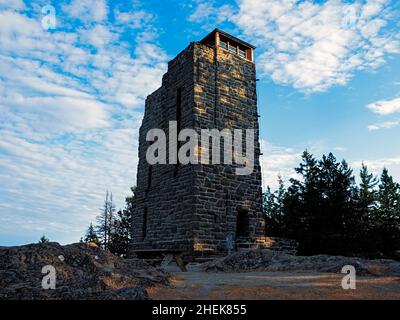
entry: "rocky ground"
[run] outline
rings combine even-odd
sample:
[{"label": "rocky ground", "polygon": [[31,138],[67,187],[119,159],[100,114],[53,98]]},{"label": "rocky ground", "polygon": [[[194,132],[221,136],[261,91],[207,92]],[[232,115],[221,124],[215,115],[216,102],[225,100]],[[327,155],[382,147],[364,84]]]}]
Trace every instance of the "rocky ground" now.
[{"label": "rocky ground", "polygon": [[[241,252],[200,264],[189,264],[187,273],[180,272],[178,266],[168,265],[167,270],[152,267],[140,260],[122,259],[96,246],[82,243],[63,246],[57,243],[47,243],[12,247],[0,247],[0,299],[162,299],[387,299],[400,299],[400,262],[392,260],[367,260],[349,257],[320,255],[314,256],[297,256],[269,250],[258,250]],[[343,290],[341,283],[343,276],[340,271],[344,265],[352,265],[356,268],[357,282],[357,290]],[[56,272],[56,290],[44,290],[42,286],[43,276],[41,269],[46,266],[52,266]]]},{"label": "rocky ground", "polygon": [[342,267],[346,265],[351,265],[355,267],[357,275],[362,276],[366,275],[377,276],[400,276],[400,262],[393,260],[385,259],[369,260],[353,257],[321,255],[307,256],[297,256],[269,250],[254,250],[235,253],[229,256],[213,260],[205,263],[200,266],[202,271],[211,272],[234,272],[257,271],[264,271],[273,272],[277,271],[294,272],[306,272],[341,273]]},{"label": "rocky ground", "polygon": [[[392,260],[367,260],[349,257],[320,255],[314,256],[297,256],[266,250],[258,250],[236,253],[230,256],[197,265],[193,264],[188,266],[189,273],[181,273],[177,267],[170,266],[169,270],[173,275],[171,279],[171,286],[165,287],[156,286],[148,290],[151,299],[235,299],[259,300],[282,299],[310,299],[314,300],[345,299],[363,299],[384,300],[393,299],[400,300],[400,262]],[[353,265],[356,270],[356,290],[344,290],[342,286],[342,280],[345,275],[341,272],[343,265]]]},{"label": "rocky ground", "polygon": [[[168,283],[169,274],[161,269],[157,269],[137,260],[122,259],[94,245],[81,243],[62,246],[57,243],[47,243],[43,244],[33,244],[15,247],[0,247],[0,299],[141,299],[148,299],[147,288],[156,285],[164,285]],[[56,271],[56,290],[44,290],[42,286],[42,279],[47,274],[42,274],[42,268],[48,265],[53,266]]]}]

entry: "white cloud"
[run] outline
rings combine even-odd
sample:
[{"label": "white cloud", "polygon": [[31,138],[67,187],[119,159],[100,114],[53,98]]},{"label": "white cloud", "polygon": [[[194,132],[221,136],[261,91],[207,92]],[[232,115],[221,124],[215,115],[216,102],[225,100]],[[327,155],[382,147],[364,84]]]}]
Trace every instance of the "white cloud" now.
[{"label": "white cloud", "polygon": [[354,173],[357,175],[363,164],[367,166],[370,172],[379,177],[385,167],[388,169],[390,174],[394,177],[395,181],[400,181],[400,156],[395,156],[393,157],[382,158],[374,159],[370,159],[354,161],[350,162],[350,166],[354,169]]},{"label": "white cloud", "polygon": [[367,105],[367,108],[378,114],[383,115],[389,115],[398,112],[400,112],[400,98],[394,98],[396,99],[388,100],[381,100]]},{"label": "white cloud", "polygon": [[15,0],[11,1],[7,0],[0,0],[0,9],[10,9],[21,10],[27,8],[22,0]]},{"label": "white cloud", "polygon": [[220,7],[216,6],[212,1],[199,1],[193,12],[188,16],[188,21],[193,22],[200,22],[202,25],[202,29],[207,30],[211,30],[216,26],[232,17],[234,13],[234,8],[229,5],[223,5]]},{"label": "white cloud", "polygon": [[396,165],[400,165],[400,157],[392,157],[390,158],[386,158],[374,160],[370,160],[364,161],[364,163],[372,168],[374,169],[372,170],[381,169],[388,166]]},{"label": "white cloud", "polygon": [[[1,153],[7,155],[0,158],[0,178],[8,183],[1,186],[3,202],[13,204],[13,215],[18,220],[28,219],[33,223],[21,223],[15,233],[22,232],[38,233],[45,229],[46,234],[60,236],[70,232],[69,241],[78,240],[85,227],[97,214],[106,189],[112,190],[119,205],[123,203],[124,196],[129,193],[129,186],[133,183],[136,169],[133,164],[137,162],[137,156],[136,152],[138,123],[132,121],[129,128],[123,129],[112,128],[92,133],[89,141],[80,136],[65,141],[61,144],[56,141],[49,144],[39,144],[3,131],[0,146]],[[0,214],[0,233],[6,232],[10,225],[2,223],[6,215]],[[0,206],[0,212],[7,211]],[[54,226],[49,222],[55,222]]]},{"label": "white cloud", "polygon": [[292,0],[284,3],[280,1],[272,1],[260,2],[252,0],[244,0],[239,3],[240,8],[237,17],[237,24],[243,29],[245,34],[256,41],[261,47],[258,63],[263,72],[279,83],[293,85],[293,87],[307,92],[324,91],[335,85],[344,85],[352,78],[355,71],[365,69],[373,69],[383,64],[385,53],[394,53],[399,51],[399,44],[397,40],[393,39],[391,34],[381,31],[387,23],[388,18],[385,13],[385,7],[388,1],[370,1],[363,5],[358,2],[351,4],[345,2],[332,0],[319,4],[308,1],[299,2]]},{"label": "white cloud", "polygon": [[276,188],[278,184],[278,176],[281,176],[286,182],[291,178],[296,178],[297,175],[294,169],[301,161],[301,152],[298,152],[290,148],[286,148],[274,145],[264,140],[261,140],[261,149],[263,154],[260,158],[262,174],[263,191],[269,186],[272,190]]},{"label": "white cloud", "polygon": [[[395,98],[391,100],[381,100],[367,105],[367,108],[374,112],[374,113],[378,114],[382,116],[386,116],[394,114],[400,111],[400,98]],[[383,121],[369,125],[368,128],[369,131],[374,131],[382,129],[390,129],[400,125],[400,119],[390,119],[392,120]]]},{"label": "white cloud", "polygon": [[[128,42],[120,37],[124,30],[122,25],[113,25],[105,20],[108,8],[97,1],[84,1],[82,7],[77,6],[82,1],[74,1],[67,5],[69,15],[92,22],[75,29],[70,24],[49,33],[41,28],[40,18],[28,17],[24,12],[10,11],[0,11],[0,134],[0,180],[8,182],[0,184],[1,203],[0,208],[0,234],[24,235],[28,234],[35,238],[45,232],[53,241],[77,241],[88,224],[97,214],[106,190],[111,190],[118,206],[123,206],[125,196],[130,193],[130,187],[136,182],[137,144],[138,134],[145,97],[160,85],[162,76],[166,69],[167,55],[155,43],[154,36],[147,33],[153,26],[132,32]],[[61,20],[69,21],[60,11],[57,17]],[[11,203],[13,219],[9,220]],[[134,16],[135,12],[125,12]]]},{"label": "white cloud", "polygon": [[107,17],[108,12],[108,8],[107,4],[105,0],[72,0],[69,4],[63,5],[63,10],[69,17],[81,20],[87,22],[97,22],[104,21]]},{"label": "white cloud", "polygon": [[118,37],[118,35],[113,32],[109,30],[109,28],[104,25],[95,25],[93,28],[89,29],[84,29],[80,30],[80,34],[81,40],[84,44],[85,43],[92,45],[98,49],[102,49],[106,46],[114,42]]},{"label": "white cloud", "polygon": [[391,0],[374,0],[350,3],[346,1],[330,0],[322,2],[290,0],[286,1],[276,0],[261,1],[257,0],[238,0],[235,14],[226,15],[220,14],[220,8],[214,6],[212,2],[200,2],[188,20],[203,23],[213,17],[215,22],[222,22],[218,19],[223,18],[237,26],[242,32],[242,38],[257,45],[257,64],[263,76],[272,78],[275,83],[290,85],[299,90],[306,92],[313,92],[324,91],[333,86],[347,84],[357,70],[373,70],[385,63],[385,55],[400,52],[399,34],[391,31],[388,25],[394,18],[391,14]]},{"label": "white cloud", "polygon": [[399,125],[400,124],[400,120],[396,120],[394,121],[387,121],[373,124],[368,126],[368,130],[370,131],[374,131],[382,129],[390,129],[395,127]]},{"label": "white cloud", "polygon": [[129,27],[135,29],[139,29],[148,27],[151,23],[155,21],[155,19],[154,15],[143,10],[139,10],[135,12],[124,12],[117,9],[116,9],[114,13],[117,23],[122,24],[126,27]]}]

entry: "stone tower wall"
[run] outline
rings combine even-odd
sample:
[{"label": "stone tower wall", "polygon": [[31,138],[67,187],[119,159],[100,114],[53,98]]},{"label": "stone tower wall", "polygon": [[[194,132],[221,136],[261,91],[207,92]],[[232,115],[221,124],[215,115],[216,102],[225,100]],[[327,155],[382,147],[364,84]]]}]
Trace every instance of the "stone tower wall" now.
[{"label": "stone tower wall", "polygon": [[[133,222],[133,237],[132,249],[167,249],[221,252],[225,250],[225,238],[227,234],[235,232],[238,210],[248,211],[249,223],[249,236],[252,238],[263,237],[264,229],[261,206],[262,202],[261,177],[259,162],[259,146],[255,64],[221,49],[216,50],[206,45],[197,42],[192,44],[168,64],[168,71],[163,78],[162,87],[149,96],[146,101],[146,108],[139,139],[139,161],[137,177],[137,209]],[[148,144],[145,140],[147,131],[152,128],[161,128],[168,134],[168,122],[177,118],[177,110],[178,90],[181,97],[181,113],[180,128],[194,128],[199,134],[201,129],[255,129],[255,159],[254,170],[251,175],[240,176],[235,174],[235,165],[169,165],[153,165],[150,174],[145,155]],[[148,230],[143,238],[143,227]]]},{"label": "stone tower wall", "polygon": [[[168,64],[168,72],[163,76],[162,87],[147,97],[144,117],[139,134],[139,160],[137,176],[137,209],[133,219],[133,248],[145,249],[156,248],[187,249],[193,247],[192,232],[190,225],[194,208],[192,199],[194,174],[193,168],[189,166],[163,165],[153,165],[149,175],[150,167],[146,160],[146,151],[149,144],[146,140],[146,133],[153,128],[159,128],[168,133],[168,121],[176,120],[177,92],[181,89],[181,127],[193,127],[194,120],[193,107],[193,94],[194,90],[193,71],[193,51],[191,45]],[[146,237],[143,237],[143,226],[147,227]],[[145,217],[147,211],[147,222],[144,221]]]},{"label": "stone tower wall", "polygon": [[264,223],[261,206],[262,202],[261,173],[259,162],[259,153],[260,155],[256,87],[256,73],[254,63],[245,60],[236,55],[220,49],[216,53],[214,48],[208,47],[201,44],[195,44],[195,78],[194,93],[196,125],[197,129],[215,128],[220,130],[225,129],[256,129],[254,138],[255,154],[254,172],[250,175],[240,176],[235,174],[235,165],[204,165],[195,167],[195,197],[194,236],[198,243],[198,248],[225,250],[225,238],[228,233],[235,233],[238,210],[243,209],[248,211],[249,219],[249,235],[253,238],[264,236]]}]

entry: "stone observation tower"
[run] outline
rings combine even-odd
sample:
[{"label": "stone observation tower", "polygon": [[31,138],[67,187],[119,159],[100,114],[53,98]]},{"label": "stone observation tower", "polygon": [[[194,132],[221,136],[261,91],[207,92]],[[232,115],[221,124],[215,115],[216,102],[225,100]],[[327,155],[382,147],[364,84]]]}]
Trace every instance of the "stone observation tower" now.
[{"label": "stone observation tower", "polygon": [[[257,242],[264,237],[264,221],[262,211],[261,171],[259,161],[260,154],[256,86],[256,72],[253,52],[255,47],[220,30],[216,29],[201,41],[192,43],[168,64],[168,71],[163,77],[161,87],[147,97],[144,118],[140,129],[139,142],[139,160],[137,176],[137,208],[133,218],[133,239],[130,249],[130,253],[141,253],[155,251],[174,251],[218,254],[227,252],[227,236],[232,238],[236,244],[246,242]],[[167,136],[167,146],[172,138],[168,133],[170,121],[176,121],[177,130],[191,128],[200,134],[201,129],[242,129],[254,129],[254,162],[252,172],[246,175],[235,175],[236,164],[156,164],[150,165],[146,159],[146,151],[151,142],[146,141],[146,134],[150,129],[157,128],[164,130]],[[222,147],[224,139],[220,139]]]}]

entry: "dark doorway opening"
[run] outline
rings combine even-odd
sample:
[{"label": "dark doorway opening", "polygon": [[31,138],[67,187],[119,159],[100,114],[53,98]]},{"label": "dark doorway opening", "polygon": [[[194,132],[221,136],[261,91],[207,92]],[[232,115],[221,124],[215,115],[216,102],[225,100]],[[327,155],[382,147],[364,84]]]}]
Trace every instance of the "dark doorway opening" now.
[{"label": "dark doorway opening", "polygon": [[249,237],[250,233],[249,230],[249,218],[248,211],[246,210],[238,210],[236,228],[236,238],[245,237]]}]

